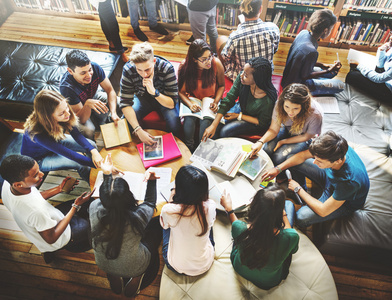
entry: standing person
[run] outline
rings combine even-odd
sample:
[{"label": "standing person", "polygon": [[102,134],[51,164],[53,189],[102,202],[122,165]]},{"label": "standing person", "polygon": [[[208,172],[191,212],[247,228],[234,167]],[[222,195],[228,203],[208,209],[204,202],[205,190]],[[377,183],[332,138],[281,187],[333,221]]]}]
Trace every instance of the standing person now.
[{"label": "standing person", "polygon": [[392,94],[392,37],[391,35],[389,41],[378,48],[376,56],[376,60],[377,62],[375,70],[373,70],[365,65],[360,64],[356,61],[350,61],[351,70],[346,77],[346,83],[347,83],[365,92],[383,103],[391,104]]},{"label": "standing person", "polygon": [[[144,0],[144,8],[147,14],[150,29],[162,35],[169,35],[168,31],[160,24],[157,21],[157,17],[156,0]],[[131,25],[137,38],[143,42],[148,41],[148,37],[141,31],[139,24],[139,0],[127,0],[130,18]]]},{"label": "standing person", "polygon": [[61,184],[51,189],[45,191],[39,192],[37,188],[43,180],[44,174],[40,170],[36,161],[32,157],[21,155],[10,155],[4,159],[0,167],[0,173],[4,180],[1,197],[4,204],[11,213],[16,222],[26,236],[43,254],[44,259],[46,263],[50,263],[54,258],[53,252],[63,248],[73,252],[83,252],[91,249],[89,238],[90,232],[90,227],[87,210],[92,192],[89,193],[85,192],[74,200],[68,201],[54,207],[46,200],[60,193],[70,177],[65,178]]},{"label": "standing person", "polygon": [[[224,69],[220,60],[215,57],[209,45],[203,39],[196,39],[190,46],[186,57],[179,67],[179,96],[183,103],[189,107],[192,112],[200,111],[201,107],[188,98],[191,96],[201,100],[206,97],[214,98],[214,102],[210,105],[210,109],[215,113],[217,112],[219,103],[225,88]],[[189,116],[185,116],[183,125],[186,145],[192,152],[197,146],[200,141],[205,129],[201,125],[200,128],[198,141],[195,144],[194,136],[196,125],[198,118]],[[195,76],[195,70],[197,70],[197,76]]]},{"label": "standing person", "polygon": [[[220,129],[220,137],[238,136],[242,134],[259,134],[267,129],[270,125],[272,112],[277,96],[276,90],[272,83],[272,71],[270,62],[267,59],[260,57],[249,59],[242,73],[238,75],[232,87],[220,104],[217,114],[213,122],[210,120],[203,120],[201,127],[206,128],[203,134],[202,140],[204,141],[208,138],[218,138]],[[232,113],[228,112],[235,104],[235,100],[239,97],[240,113]],[[220,121],[223,117],[227,122],[222,128]]]},{"label": "standing person", "polygon": [[129,48],[123,47],[121,39],[119,33],[119,26],[110,0],[88,0],[98,11],[101,27],[104,34],[109,44],[109,50],[114,51],[121,55],[123,61],[126,62],[128,61],[128,57],[125,53]]},{"label": "standing person", "polygon": [[254,155],[264,146],[264,150],[271,158],[274,164],[279,164],[286,160],[288,156],[308,149],[312,138],[321,133],[323,115],[318,103],[312,100],[309,90],[305,85],[293,83],[287,86],[280,95],[273,112],[271,124],[268,130],[252,147],[252,155]]},{"label": "standing person", "polygon": [[76,116],[63,96],[57,92],[52,90],[41,90],[36,96],[34,100],[34,109],[31,115],[27,119],[24,125],[25,129],[22,142],[21,154],[29,156],[35,159],[38,163],[40,169],[44,172],[48,172],[53,170],[76,169],[83,180],[89,183],[90,167],[99,167],[103,159],[99,153],[94,142],[85,138],[78,129],[78,121]]},{"label": "standing person", "polygon": [[330,9],[321,9],[314,12],[310,17],[308,27],[311,30],[302,30],[297,36],[291,46],[288,54],[281,84],[283,88],[292,83],[303,83],[308,87],[312,95],[329,94],[334,94],[343,90],[344,86],[343,82],[334,78],[338,73],[342,65],[338,60],[332,65],[328,65],[318,62],[318,40],[327,37],[335,24],[337,19]]},{"label": "standing person", "polygon": [[124,65],[120,88],[121,106],[124,115],[133,129],[133,131],[143,143],[152,144],[153,142],[152,136],[142,129],[140,125],[144,117],[152,111],[157,111],[163,114],[166,124],[166,130],[173,133],[177,137],[180,135],[181,125],[179,117],[178,88],[177,80],[174,68],[168,60],[158,56],[154,56],[153,48],[148,42],[134,45],[131,52],[129,61]]},{"label": "standing person", "polygon": [[216,45],[216,41],[218,37],[218,32],[216,26],[216,6],[219,0],[189,0],[187,8],[188,12],[189,21],[193,35],[193,39],[202,39],[206,42],[206,33],[209,37],[209,43],[211,46],[211,50],[215,53],[217,52]]},{"label": "standing person", "polygon": [[369,190],[369,178],[365,167],[362,161],[355,151],[350,147],[345,139],[331,130],[313,140],[308,150],[300,152],[292,156],[282,163],[276,166],[263,174],[261,180],[271,180],[284,170],[290,168],[294,179],[298,178],[301,179],[305,176],[315,182],[323,188],[323,193],[319,199],[314,198],[304,190],[305,182],[303,181],[299,183],[295,180],[289,180],[289,189],[297,193],[306,204],[297,211],[296,215],[297,225],[301,227],[305,227],[318,223],[346,216],[363,207]]},{"label": "standing person", "polygon": [[[117,124],[119,117],[116,110],[117,104],[117,96],[112,85],[101,67],[96,62],[91,62],[86,53],[79,50],[72,50],[66,54],[67,70],[62,77],[60,83],[60,92],[64,97],[68,99],[72,109],[79,119],[81,132],[89,139],[94,139],[95,130],[101,125],[106,123],[110,109],[111,119]],[[104,92],[98,90],[98,86],[101,86]]]},{"label": "standing person", "polygon": [[280,39],[280,32],[278,27],[272,22],[264,22],[259,18],[262,10],[262,0],[242,0],[240,7],[240,11],[245,17],[245,22],[238,25],[237,30],[232,32],[228,38],[224,36],[219,37],[217,43],[217,50],[224,65],[226,70],[226,76],[234,81],[243,69],[245,65],[251,58],[258,57],[262,57],[266,59],[270,62],[273,70],[273,56],[277,51]]},{"label": "standing person", "polygon": [[178,273],[192,276],[196,276],[204,273],[210,269],[214,259],[214,244],[213,240],[212,227],[216,217],[216,205],[214,201],[208,198],[208,179],[206,174],[201,170],[193,166],[189,165],[180,168],[175,179],[175,187],[172,191],[171,198],[168,204],[164,205],[161,212],[160,221],[163,228],[163,243],[162,250],[163,258],[168,268]]},{"label": "standing person", "polygon": [[146,171],[147,188],[144,202],[139,205],[126,181],[122,177],[113,178],[112,174],[114,170],[110,153],[101,166],[104,176],[104,180],[100,188],[100,198],[91,203],[89,211],[91,223],[92,241],[96,262],[99,268],[106,272],[112,291],[119,295],[123,291],[125,296],[130,297],[135,296],[142,289],[148,286],[155,278],[159,269],[159,259],[158,248],[162,239],[162,232],[158,217],[152,219],[156,203],[156,177],[154,172]]},{"label": "standing person", "polygon": [[299,237],[297,232],[292,228],[295,212],[293,203],[285,199],[285,192],[275,184],[270,184],[267,188],[259,190],[254,197],[249,208],[246,222],[238,220],[232,208],[232,203],[230,195],[222,194],[221,203],[228,215],[232,224],[232,236],[234,240],[233,247],[230,258],[235,271],[240,275],[262,289],[268,290],[276,286],[283,280],[287,278],[293,254],[298,251]]}]

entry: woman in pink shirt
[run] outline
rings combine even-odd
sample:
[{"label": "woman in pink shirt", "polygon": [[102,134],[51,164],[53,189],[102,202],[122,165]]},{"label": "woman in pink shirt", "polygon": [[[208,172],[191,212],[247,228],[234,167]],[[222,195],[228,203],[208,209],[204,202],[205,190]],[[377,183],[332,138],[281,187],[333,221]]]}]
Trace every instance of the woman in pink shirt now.
[{"label": "woman in pink shirt", "polygon": [[178,273],[192,276],[196,276],[204,273],[210,269],[214,259],[214,243],[213,239],[212,228],[216,215],[216,205],[214,201],[208,198],[208,179],[206,174],[201,170],[193,166],[189,165],[180,168],[176,176],[174,188],[169,203],[163,206],[160,218],[160,221],[163,228],[163,244],[162,251],[164,260],[168,268]]}]

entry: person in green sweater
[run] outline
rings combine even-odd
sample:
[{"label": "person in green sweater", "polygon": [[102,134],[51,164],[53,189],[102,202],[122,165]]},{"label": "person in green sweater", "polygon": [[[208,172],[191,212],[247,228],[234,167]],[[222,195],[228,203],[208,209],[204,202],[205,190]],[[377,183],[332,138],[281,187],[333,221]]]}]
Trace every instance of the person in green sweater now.
[{"label": "person in green sweater", "polygon": [[276,184],[271,184],[266,188],[258,191],[250,205],[247,217],[246,222],[238,220],[232,208],[232,202],[229,194],[223,193],[221,203],[228,215],[232,224],[232,236],[234,240],[233,247],[230,258],[235,271],[240,275],[262,289],[267,290],[277,286],[283,280],[288,277],[292,256],[298,249],[299,235],[292,227],[295,212],[293,203],[285,199],[285,192]]},{"label": "person in green sweater", "polygon": [[[212,138],[236,136],[244,134],[260,134],[267,130],[270,125],[273,110],[277,96],[277,92],[272,83],[272,70],[270,62],[266,59],[261,57],[256,57],[250,59],[245,65],[243,72],[239,74],[234,82],[232,87],[224,99],[222,99],[216,116],[212,123],[210,119],[203,119],[200,126],[205,129],[203,134],[202,141],[204,141],[208,138]],[[233,112],[228,111],[235,106],[239,96],[239,109]],[[223,117],[227,123],[223,126],[219,123]]]}]

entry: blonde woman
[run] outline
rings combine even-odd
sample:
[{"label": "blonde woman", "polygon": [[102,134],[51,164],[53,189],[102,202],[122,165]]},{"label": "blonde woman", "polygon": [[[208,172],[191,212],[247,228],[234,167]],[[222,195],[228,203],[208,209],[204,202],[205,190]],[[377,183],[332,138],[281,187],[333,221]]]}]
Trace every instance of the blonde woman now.
[{"label": "blonde woman", "polygon": [[42,172],[48,172],[53,170],[76,169],[81,177],[81,178],[89,182],[90,167],[99,167],[103,160],[96,147],[94,142],[85,138],[78,129],[78,119],[70,107],[66,99],[58,92],[51,90],[42,90],[36,96],[34,100],[34,110],[27,120],[24,125],[25,130],[22,144],[21,153],[34,158],[37,162]]},{"label": "blonde woman", "polygon": [[317,103],[311,99],[311,95],[308,88],[303,84],[295,83],[287,86],[279,97],[273,112],[271,124],[268,130],[252,147],[252,155],[256,154],[264,145],[264,149],[271,158],[276,166],[286,160],[287,156],[306,150],[307,150],[312,138],[320,134],[322,123],[322,114],[321,109]]}]

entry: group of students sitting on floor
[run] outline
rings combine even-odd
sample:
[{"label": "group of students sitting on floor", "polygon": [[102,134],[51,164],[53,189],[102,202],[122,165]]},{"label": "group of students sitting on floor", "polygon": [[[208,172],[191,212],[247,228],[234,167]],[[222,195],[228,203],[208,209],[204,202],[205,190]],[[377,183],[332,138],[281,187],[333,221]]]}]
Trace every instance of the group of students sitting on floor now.
[{"label": "group of students sitting on floor", "polygon": [[[210,107],[216,114],[215,120],[201,119],[198,137],[195,142],[196,118],[184,117],[184,141],[191,150],[208,138],[212,138],[265,133],[252,147],[252,156],[264,148],[276,166],[262,175],[262,180],[271,180],[290,167],[293,177],[288,187],[299,195],[305,203],[296,213],[292,202],[286,200],[285,191],[275,183],[257,192],[248,210],[246,221],[238,220],[232,206],[230,195],[223,193],[221,203],[231,220],[234,242],[231,257],[232,265],[239,274],[261,288],[270,289],[287,277],[292,256],[298,249],[299,236],[292,227],[295,222],[301,227],[348,215],[363,206],[369,187],[369,181],[364,164],[342,136],[330,131],[320,135],[323,115],[316,102],[312,100],[312,93],[317,94],[319,84],[327,82],[339,71],[341,65],[338,61],[332,66],[319,65],[324,71],[313,71],[317,61],[317,38],[328,35],[337,18],[328,10],[315,11],[309,22],[310,31],[300,32],[301,43],[293,43],[286,68],[294,68],[284,74],[302,74],[295,82],[288,82],[284,75],[283,82],[287,83],[279,97],[272,83],[272,57],[279,43],[279,32],[274,24],[260,22],[261,1],[242,1],[241,8],[247,19],[229,37],[221,53],[223,62],[214,56],[215,51],[205,41],[197,39],[190,45],[187,56],[178,69],[178,84],[174,68],[170,62],[154,54],[151,45],[144,43],[135,45],[123,70],[119,105],[133,132],[144,143],[152,143],[152,137],[141,126],[143,118],[153,110],[159,111],[165,119],[168,131],[181,137],[181,124],[178,115],[178,98],[194,112],[202,109],[190,100],[190,95],[199,99],[210,97],[214,99]],[[44,255],[46,262],[53,260],[53,252],[63,248],[76,252],[85,251],[93,247],[98,266],[107,273],[111,288],[116,293],[131,296],[150,284],[155,278],[159,268],[158,248],[163,237],[163,258],[168,268],[180,274],[194,276],[203,274],[212,266],[214,258],[214,241],[212,228],[216,217],[216,203],[208,198],[208,179],[204,171],[192,166],[184,166],[177,172],[169,203],[163,206],[160,216],[153,218],[156,202],[156,174],[146,171],[147,190],[144,202],[138,205],[126,181],[120,177],[113,178],[112,174],[122,173],[113,165],[110,155],[103,159],[93,141],[95,129],[110,117],[116,124],[119,118],[116,93],[101,67],[88,59],[84,52],[74,49],[67,54],[68,68],[60,83],[60,92],[45,90],[39,92],[34,101],[34,111],[26,120],[21,155],[7,156],[1,165],[0,172],[5,181],[2,191],[3,202],[12,213],[19,226]],[[63,169],[76,169],[82,179],[88,182],[91,168],[101,168],[105,179],[100,189],[100,198],[92,201],[90,192],[55,208],[45,200],[59,193],[70,178],[65,179],[58,187],[42,192],[37,191],[45,172]],[[306,192],[305,175],[323,188],[323,194],[318,200]],[[225,87],[225,70],[231,74],[244,61],[227,96],[222,99]],[[267,58],[253,53],[258,46],[271,53]],[[258,43],[249,43],[246,51],[235,50],[248,42],[257,34]],[[224,126],[220,122],[223,117],[227,121]],[[308,54],[314,58],[308,62]],[[255,56],[243,58],[251,53]]]}]

